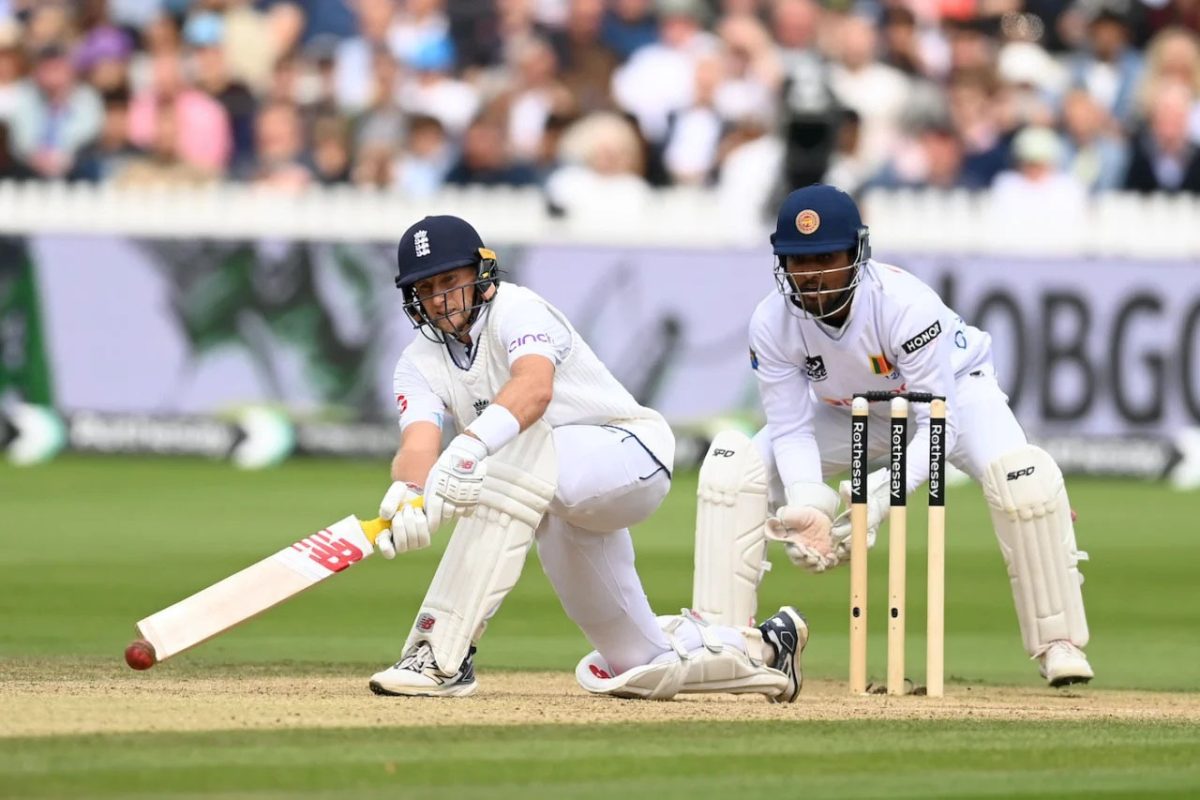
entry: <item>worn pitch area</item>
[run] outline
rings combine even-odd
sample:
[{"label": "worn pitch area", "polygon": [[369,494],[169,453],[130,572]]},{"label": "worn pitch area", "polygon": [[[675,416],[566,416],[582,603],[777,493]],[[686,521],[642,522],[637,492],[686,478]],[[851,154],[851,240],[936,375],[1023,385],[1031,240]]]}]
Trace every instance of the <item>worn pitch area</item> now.
[{"label": "worn pitch area", "polygon": [[483,672],[478,693],[467,699],[378,697],[368,692],[365,675],[329,673],[288,674],[278,667],[256,670],[172,671],[169,667],[138,675],[108,664],[48,670],[31,662],[0,662],[0,737],[151,731],[203,731],[241,729],[325,728],[358,726],[503,725],[552,724],[581,725],[635,722],[785,720],[1097,720],[1200,722],[1200,694],[1105,690],[1100,688],[1056,689],[959,684],[948,685],[946,698],[848,696],[843,682],[808,680],[798,703],[787,706],[771,704],[757,696],[690,696],[671,702],[643,702],[588,696],[566,672]]}]

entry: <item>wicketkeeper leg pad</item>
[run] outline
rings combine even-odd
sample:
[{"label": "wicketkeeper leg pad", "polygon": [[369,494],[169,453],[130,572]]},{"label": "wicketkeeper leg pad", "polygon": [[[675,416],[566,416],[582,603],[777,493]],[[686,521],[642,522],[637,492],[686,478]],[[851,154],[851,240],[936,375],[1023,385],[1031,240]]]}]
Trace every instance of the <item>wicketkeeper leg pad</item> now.
[{"label": "wicketkeeper leg pad", "polygon": [[482,486],[479,503],[471,516],[459,519],[403,649],[406,654],[421,641],[430,643],[440,671],[453,676],[467,654],[469,646],[518,579],[535,532],[554,495],[557,479],[557,458],[549,425],[540,420],[488,459],[488,471]]},{"label": "wicketkeeper leg pad", "polygon": [[1061,471],[1047,452],[1033,445],[1025,445],[1000,457],[986,468],[982,483],[996,533],[1007,567],[1024,644],[1031,657],[1040,656],[1054,640],[1066,640],[1081,648],[1086,645],[1089,637],[1081,589],[1083,578],[1078,566],[1088,555],[1077,549],[1070,507]]},{"label": "wicketkeeper leg pad", "polygon": [[752,624],[756,613],[758,585],[770,565],[766,558],[767,542],[765,527],[768,511],[766,466],[752,440],[738,431],[723,431],[715,437],[701,466],[698,492],[694,568],[693,610],[711,623],[736,626]]},{"label": "wicketkeeper leg pad", "polygon": [[[685,609],[682,615],[658,618],[672,648],[649,664],[635,667],[614,676],[598,652],[592,651],[578,663],[575,676],[581,687],[592,693],[626,698],[668,700],[681,693],[754,693],[774,697],[784,692],[788,685],[788,677],[782,672],[767,666],[758,658],[723,640],[714,628]],[[745,644],[761,654],[762,634],[755,628],[725,628],[745,638]]]}]

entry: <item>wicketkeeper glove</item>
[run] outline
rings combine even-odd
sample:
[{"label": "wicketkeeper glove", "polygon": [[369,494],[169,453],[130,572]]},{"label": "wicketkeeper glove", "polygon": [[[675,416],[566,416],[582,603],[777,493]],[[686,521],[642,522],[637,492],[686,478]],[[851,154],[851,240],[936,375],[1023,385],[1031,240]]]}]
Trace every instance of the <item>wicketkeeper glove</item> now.
[{"label": "wicketkeeper glove", "polygon": [[775,516],[767,519],[767,538],[785,543],[785,549],[792,562],[813,572],[822,572],[837,562],[830,563],[834,548],[831,536],[831,530],[838,503],[838,494],[825,483],[796,483],[787,489],[787,504],[778,509]]},{"label": "wicketkeeper glove", "polygon": [[[868,474],[867,483],[867,537],[868,549],[874,546],[879,526],[889,513],[890,503],[890,473],[887,467]],[[850,505],[852,498],[850,481],[842,481],[839,486],[839,494],[845,508],[834,520],[831,535],[834,545],[835,560],[832,566],[849,560],[851,547]]]}]

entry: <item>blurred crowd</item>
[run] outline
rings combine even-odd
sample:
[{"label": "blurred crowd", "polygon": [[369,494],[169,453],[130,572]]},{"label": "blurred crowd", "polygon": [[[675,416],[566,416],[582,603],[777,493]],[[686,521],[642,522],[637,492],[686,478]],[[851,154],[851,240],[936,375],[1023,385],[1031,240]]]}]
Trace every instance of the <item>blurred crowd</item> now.
[{"label": "blurred crowd", "polygon": [[1092,193],[1111,190],[1200,192],[1200,0],[305,0],[0,0],[0,176],[148,184],[228,180],[294,190],[314,184],[359,184],[422,197],[448,184],[541,185],[553,206],[565,211],[610,208],[658,186],[714,186],[731,206],[762,206],[781,186],[824,180],[854,191],[874,186],[994,189],[997,200],[1025,210],[1031,200],[1064,214]]}]

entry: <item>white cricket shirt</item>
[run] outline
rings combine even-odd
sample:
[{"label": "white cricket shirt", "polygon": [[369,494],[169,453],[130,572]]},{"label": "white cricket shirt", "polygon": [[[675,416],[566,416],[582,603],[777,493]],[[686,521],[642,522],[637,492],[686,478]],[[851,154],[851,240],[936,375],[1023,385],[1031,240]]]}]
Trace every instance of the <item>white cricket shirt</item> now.
[{"label": "white cricket shirt", "polygon": [[[953,417],[956,378],[990,363],[990,335],[967,324],[928,286],[900,268],[871,260],[864,267],[864,274],[854,293],[850,314],[842,328],[836,329],[804,317],[802,311],[777,291],[768,296],[757,306],[750,323],[751,362],[756,371],[777,465],[784,487],[798,482],[813,483],[822,481],[820,457],[812,427],[814,404],[823,403],[844,411],[847,440],[853,394],[866,391],[920,391],[945,396],[948,408],[946,452],[952,451],[956,435]],[[916,431],[910,443],[907,475],[909,492],[928,477],[928,405],[915,403]],[[871,423],[880,424],[890,416],[887,404],[872,404]]]}]

